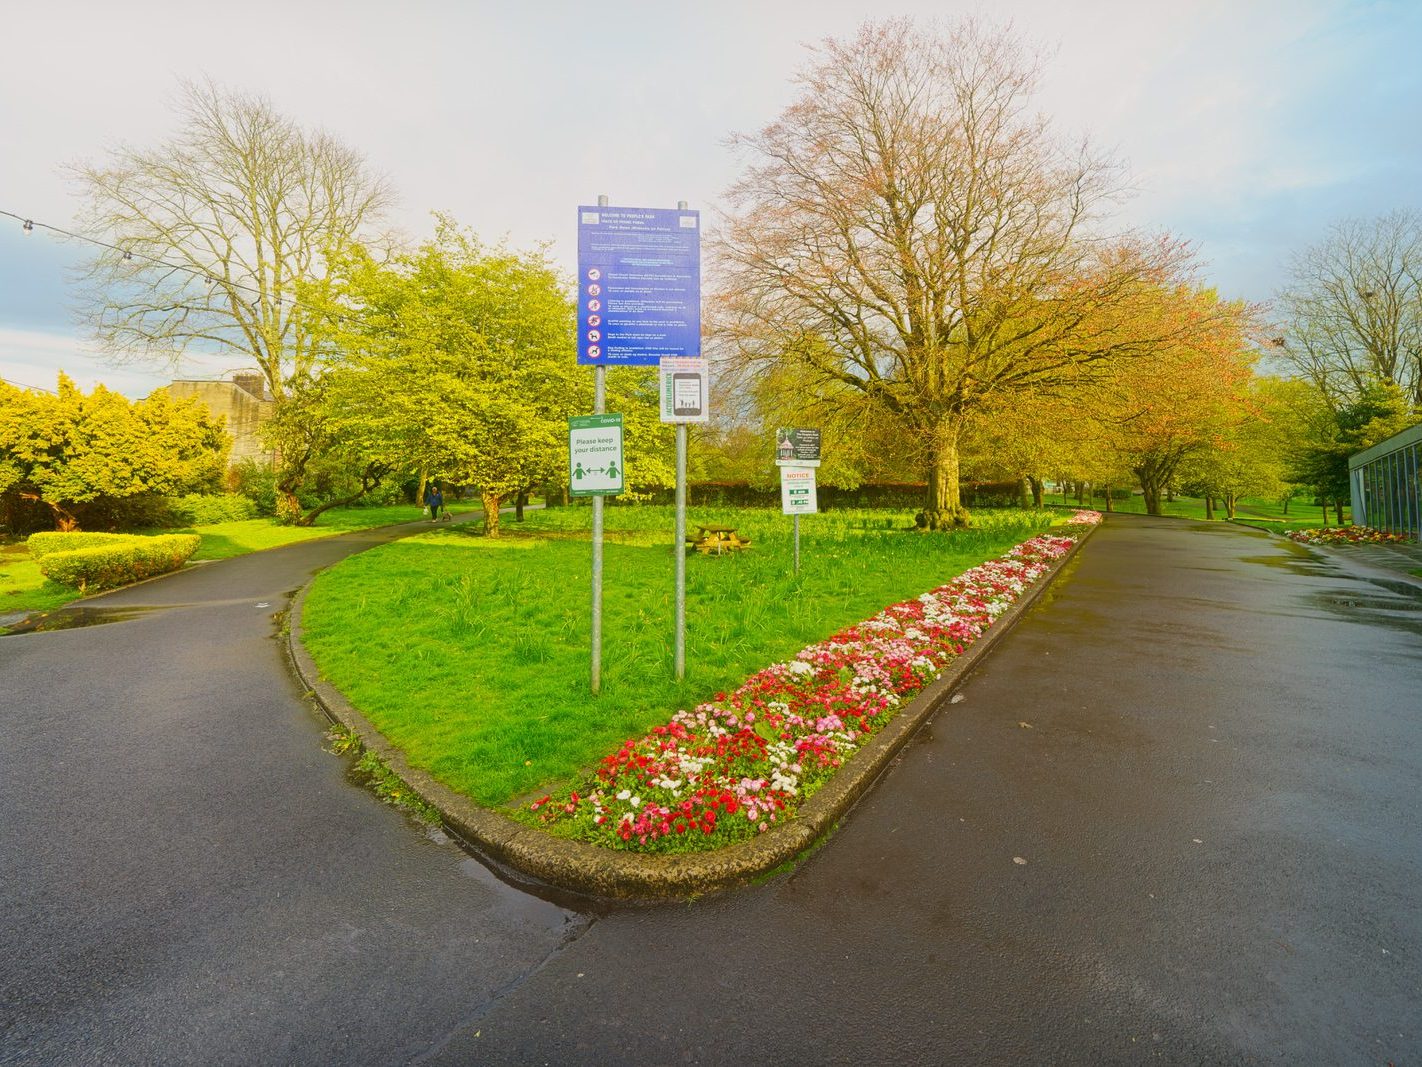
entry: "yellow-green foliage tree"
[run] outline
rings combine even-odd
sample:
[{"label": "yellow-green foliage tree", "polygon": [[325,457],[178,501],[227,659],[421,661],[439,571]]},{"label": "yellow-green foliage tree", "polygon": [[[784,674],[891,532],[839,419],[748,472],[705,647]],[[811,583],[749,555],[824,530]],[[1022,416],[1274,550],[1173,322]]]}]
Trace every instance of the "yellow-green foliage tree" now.
[{"label": "yellow-green foliage tree", "polygon": [[1269,377],[1253,378],[1242,397],[1245,417],[1222,425],[1215,445],[1189,458],[1182,466],[1179,479],[1188,491],[1205,497],[1207,518],[1213,518],[1215,499],[1222,501],[1228,518],[1234,518],[1241,497],[1284,499],[1291,482],[1291,458],[1304,441],[1304,432],[1290,399],[1295,389],[1308,389],[1304,383]]},{"label": "yellow-green foliage tree", "polygon": [[1228,445],[1229,438],[1253,412],[1248,393],[1257,352],[1250,344],[1251,309],[1245,305],[1220,301],[1212,291],[1183,288],[1157,290],[1141,321],[1124,322],[1120,328],[1158,337],[1175,322],[1207,323],[1207,328],[1182,331],[1190,339],[1158,347],[1151,356],[1118,363],[1111,378],[1095,391],[1104,440],[1137,477],[1149,515],[1161,515],[1161,498],[1186,460]]},{"label": "yellow-green foliage tree", "polygon": [[220,481],[231,439],[197,400],[174,401],[163,389],[136,403],[99,385],[87,396],[67,376],[60,374],[56,393],[19,389],[0,382],[0,497],[7,525],[13,532],[22,529],[36,506],[47,509],[55,529],[69,530],[102,518],[113,519],[116,505],[152,496],[213,489]]},{"label": "yellow-green foliage tree", "polygon": [[[334,261],[338,272],[325,292],[309,294],[338,312],[327,319],[324,339],[328,355],[321,381],[324,416],[350,447],[395,469],[422,470],[440,481],[479,487],[490,537],[499,535],[499,506],[533,486],[567,476],[567,417],[592,409],[592,374],[575,364],[574,309],[561,279],[544,253],[488,247],[444,217],[439,219],[435,239],[382,265],[357,246]],[[607,409],[625,414],[628,484],[666,484],[672,477],[669,465],[648,442],[666,437],[657,417],[655,373],[633,368],[609,374]]]}]

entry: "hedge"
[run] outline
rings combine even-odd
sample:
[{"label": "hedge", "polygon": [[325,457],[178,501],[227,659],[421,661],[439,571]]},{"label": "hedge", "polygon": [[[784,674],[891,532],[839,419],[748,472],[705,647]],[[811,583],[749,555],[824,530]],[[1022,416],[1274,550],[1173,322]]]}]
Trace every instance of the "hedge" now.
[{"label": "hedge", "polygon": [[239,494],[190,494],[170,500],[171,511],[181,522],[192,525],[208,525],[232,521],[246,520],[258,517],[258,505],[254,500]]},{"label": "hedge", "polygon": [[125,543],[136,540],[136,535],[93,532],[38,532],[32,535],[25,541],[31,556],[40,559],[51,554]]},{"label": "hedge", "polygon": [[180,568],[193,555],[202,539],[196,534],[171,534],[151,537],[120,537],[117,542],[46,553],[39,558],[39,569],[47,578],[86,591],[116,587]]},{"label": "hedge", "polygon": [[[926,500],[927,484],[920,482],[901,483],[864,483],[852,489],[822,484],[817,488],[820,509],[849,508],[891,508],[922,509]],[[688,486],[688,501],[691,506],[742,506],[779,507],[781,499],[779,485],[757,487],[745,482],[691,482]],[[968,507],[1018,506],[1021,499],[1021,483],[1015,480],[998,482],[961,482],[960,491],[963,504]],[[673,490],[660,490],[652,493],[652,502],[670,504],[675,499]]]}]

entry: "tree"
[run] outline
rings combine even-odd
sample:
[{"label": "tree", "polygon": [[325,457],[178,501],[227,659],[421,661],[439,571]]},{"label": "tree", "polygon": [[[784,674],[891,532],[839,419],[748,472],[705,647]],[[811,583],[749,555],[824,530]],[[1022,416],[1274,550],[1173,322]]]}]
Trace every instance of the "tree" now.
[{"label": "tree", "polygon": [[[488,248],[446,218],[438,218],[435,239],[384,264],[356,245],[333,260],[337,273],[312,299],[337,312],[323,322],[325,415],[361,446],[362,454],[393,468],[424,471],[445,483],[479,486],[489,536],[498,536],[500,504],[531,486],[566,474],[567,416],[590,409],[591,378],[573,362],[575,313],[561,280],[543,252],[519,253],[502,247]],[[635,384],[623,376],[608,392],[635,391]]]},{"label": "tree", "polygon": [[368,171],[360,155],[323,132],[307,133],[261,97],[225,90],[210,83],[184,83],[180,107],[181,128],[174,137],[152,149],[119,146],[106,163],[73,168],[86,200],[84,231],[111,244],[89,264],[82,300],[84,312],[98,340],[112,356],[175,363],[188,348],[229,352],[258,365],[279,410],[292,384],[308,382],[317,366],[312,321],[295,301],[298,285],[325,275],[325,249],[354,241],[378,219],[393,197],[388,184]]},{"label": "tree", "polygon": [[965,467],[984,477],[1021,480],[1023,505],[1043,506],[1046,475],[1070,475],[1078,481],[1087,481],[1110,487],[1113,472],[1096,461],[1109,453],[1096,442],[1098,432],[1090,411],[1084,408],[1090,397],[1077,390],[1072,396],[1040,392],[1001,399],[977,411],[964,434]]},{"label": "tree", "polygon": [[1080,383],[1098,365],[1183,339],[1117,330],[1142,295],[1183,271],[1187,251],[1177,242],[1112,239],[1090,228],[1119,188],[1119,168],[1087,147],[1063,148],[1045,121],[1025,111],[1038,71],[1015,38],[966,20],[943,36],[919,31],[906,19],[865,25],[852,41],[826,40],[798,76],[799,98],[769,127],[735,139],[752,163],[728,193],[732,208],[717,249],[726,286],[720,297],[718,330],[749,363],[800,365],[822,385],[858,393],[880,417],[911,437],[926,459],[929,491],[921,521],[932,529],[967,522],[958,487],[960,438],[970,417],[995,399]]},{"label": "tree", "polygon": [[1208,451],[1227,447],[1228,436],[1251,414],[1247,392],[1257,351],[1249,345],[1250,309],[1244,305],[1220,301],[1212,291],[1182,288],[1158,291],[1145,319],[1129,327],[1154,338],[1172,330],[1171,321],[1188,320],[1209,324],[1206,329],[1178,331],[1191,339],[1160,347],[1149,356],[1116,364],[1109,382],[1100,389],[1099,415],[1108,444],[1132,470],[1141,486],[1148,515],[1161,515],[1161,499],[1185,460]]},{"label": "tree", "polygon": [[1281,499],[1286,505],[1298,489],[1292,482],[1292,457],[1303,442],[1304,430],[1294,405],[1294,393],[1304,383],[1269,377],[1252,378],[1243,399],[1246,417],[1220,427],[1215,446],[1186,459],[1180,478],[1187,491],[1196,492],[1206,499],[1206,518],[1213,518],[1214,500],[1222,500],[1228,518],[1235,518],[1238,501],[1244,496]]},{"label": "tree", "polygon": [[1406,429],[1415,423],[1407,398],[1398,386],[1372,384],[1364,387],[1358,398],[1336,409],[1327,409],[1328,417],[1314,419],[1312,439],[1295,453],[1294,479],[1314,488],[1326,509],[1329,501],[1333,501],[1338,525],[1343,525],[1343,502],[1351,497],[1348,462],[1350,457]]},{"label": "tree", "polygon": [[115,504],[153,496],[216,488],[222,474],[230,439],[196,400],[173,401],[163,389],[136,403],[99,386],[87,397],[61,372],[56,393],[21,390],[0,382],[0,497],[9,529],[19,530],[26,502],[48,507],[57,529],[76,529],[91,518],[99,518]]},{"label": "tree", "polygon": [[1291,266],[1289,282],[1278,299],[1287,322],[1287,337],[1278,340],[1280,358],[1314,384],[1335,408],[1360,400],[1367,389],[1375,385],[1397,385],[1414,405],[1422,406],[1422,212],[1394,211],[1372,220],[1347,219],[1335,225],[1324,240],[1296,255]]},{"label": "tree", "polygon": [[[331,377],[317,375],[289,380],[287,397],[260,431],[267,443],[281,458],[273,478],[278,518],[295,526],[310,526],[329,508],[351,505],[375,490],[401,465],[391,460],[382,440],[372,434],[367,419],[343,418],[335,408]],[[322,488],[320,501],[309,506],[304,505],[299,490],[314,483]]]}]

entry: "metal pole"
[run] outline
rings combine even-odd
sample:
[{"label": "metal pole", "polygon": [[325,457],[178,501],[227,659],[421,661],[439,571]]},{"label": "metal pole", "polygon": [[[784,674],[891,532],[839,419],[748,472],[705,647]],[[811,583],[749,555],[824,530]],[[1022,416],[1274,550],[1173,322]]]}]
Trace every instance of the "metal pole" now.
[{"label": "metal pole", "polygon": [[794,533],[794,574],[798,575],[800,568],[800,515],[796,513],[793,517]]},{"label": "metal pole", "polygon": [[[685,423],[677,423],[676,431],[675,537],[674,541],[675,567],[674,669],[675,680],[682,681],[685,675],[685,580],[686,558],[687,448],[688,432]],[[687,201],[678,201],[678,210],[686,210]]]},{"label": "metal pole", "polygon": [[[603,548],[603,512],[604,500],[600,494],[592,497],[592,510],[591,645],[590,688],[594,696],[600,692],[601,680]],[[594,368],[594,414],[605,414],[605,366],[599,365]],[[598,207],[608,206],[608,197],[604,194],[598,196]]]},{"label": "metal pole", "polygon": [[676,561],[675,570],[675,679],[681,681],[685,674],[685,622],[686,522],[687,487],[686,483],[687,461],[687,425],[676,424],[676,511],[674,548]]}]

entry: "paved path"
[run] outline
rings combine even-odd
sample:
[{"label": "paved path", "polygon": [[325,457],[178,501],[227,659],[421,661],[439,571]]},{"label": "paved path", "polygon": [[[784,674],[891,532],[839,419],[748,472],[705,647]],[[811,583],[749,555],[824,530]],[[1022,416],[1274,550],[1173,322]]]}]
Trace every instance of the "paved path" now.
[{"label": "paved path", "polygon": [[106,609],[160,608],[120,623],[0,639],[0,1064],[372,1064],[405,1062],[437,1043],[482,1004],[518,983],[583,926],[584,918],[507,888],[440,835],[433,838],[345,778],[347,761],[322,751],[323,722],[309,709],[287,671],[273,615],[315,570],[355,550],[425,528],[415,524],[298,544],[197,568],[86,603]]},{"label": "paved path", "polygon": [[[0,1049],[25,1062],[871,1063],[1168,1062],[1410,1063],[1422,1060],[1422,818],[1422,604],[1413,585],[1349,572],[1302,549],[1240,527],[1116,516],[1093,537],[1060,587],[1030,613],[826,846],[789,877],[697,904],[580,916],[512,893],[342,780],[339,762],[317,751],[319,728],[290,689],[278,687],[268,611],[230,595],[214,566],[206,595],[228,603],[163,611],[129,623],[0,641],[0,684],[21,698],[0,717],[6,764],[0,784]],[[184,575],[124,595],[188,601],[203,592]],[[278,580],[249,580],[253,595],[277,597],[317,561],[304,558]]]}]

